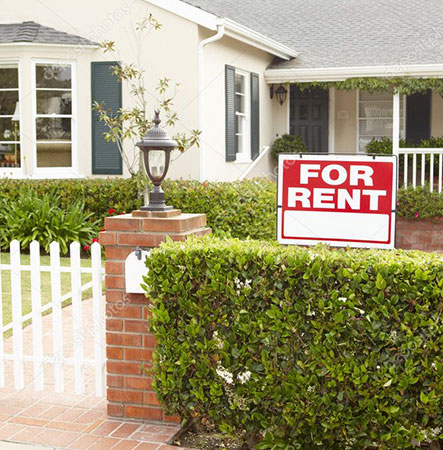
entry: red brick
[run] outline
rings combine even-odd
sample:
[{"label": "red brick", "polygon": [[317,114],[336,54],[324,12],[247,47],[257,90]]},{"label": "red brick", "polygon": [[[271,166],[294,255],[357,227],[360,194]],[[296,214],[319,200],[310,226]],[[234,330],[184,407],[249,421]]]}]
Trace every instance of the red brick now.
[{"label": "red brick", "polygon": [[146,376],[140,377],[134,377],[126,376],[125,379],[125,387],[130,389],[141,390],[152,390],[152,379]]},{"label": "red brick", "polygon": [[115,245],[116,243],[116,233],[110,232],[106,231],[108,232],[103,232],[99,233],[99,243],[104,246],[111,245]]},{"label": "red brick", "polygon": [[123,388],[125,384],[125,378],[124,376],[116,375],[108,375],[107,378],[107,385],[108,387],[119,388]]},{"label": "red brick", "polygon": [[125,360],[130,361],[135,361],[152,362],[152,350],[144,349],[125,348],[125,353],[124,351],[125,359]]},{"label": "red brick", "polygon": [[117,241],[118,245],[136,247],[134,246],[149,247],[158,247],[161,243],[165,241],[165,234],[152,234],[130,233],[119,233]]},{"label": "red brick", "polygon": [[123,262],[119,262],[107,261],[105,265],[105,268],[106,274],[112,274],[119,275],[123,274]]},{"label": "red brick", "polygon": [[143,344],[144,348],[149,348],[153,349],[156,348],[157,345],[157,341],[153,335],[149,334],[144,336],[143,337]]},{"label": "red brick", "polygon": [[150,302],[147,298],[145,294],[126,294],[125,293],[124,298],[125,303],[134,304],[148,305]]},{"label": "red brick", "polygon": [[143,314],[142,317],[143,319],[147,320],[147,319],[152,317],[152,312],[148,307],[142,309]]},{"label": "red brick", "polygon": [[107,412],[109,416],[118,417],[123,417],[124,413],[124,410],[123,405],[119,404],[112,404],[108,403],[107,408]]},{"label": "red brick", "polygon": [[[111,305],[107,305],[106,309],[108,314],[112,314],[112,317],[119,317],[131,319],[140,319],[142,316],[142,310],[145,309],[141,306],[130,305],[120,304],[113,304]],[[114,307],[117,306],[119,307]]]},{"label": "red brick", "polygon": [[113,374],[122,374],[137,375],[141,375],[142,371],[141,365],[138,363],[123,362],[117,361],[107,361],[107,367],[108,373]]},{"label": "red brick", "polygon": [[159,408],[144,407],[132,406],[125,406],[124,411],[125,417],[129,418],[150,420],[161,421],[162,417],[162,410]]},{"label": "red brick", "polygon": [[106,351],[106,355],[108,359],[121,360],[123,359],[123,348],[119,347],[111,347],[107,346]]},{"label": "red brick", "polygon": [[124,325],[124,331],[129,332],[134,332],[147,333],[148,331],[148,325],[147,321],[141,320],[125,320]]},{"label": "red brick", "polygon": [[116,346],[124,346],[141,347],[142,343],[142,336],[134,334],[110,333],[106,333],[106,341],[107,345]]},{"label": "red brick", "polygon": [[206,216],[202,214],[193,215],[189,214],[183,214],[174,218],[147,218],[143,219],[143,230],[147,232],[185,232],[206,227]]},{"label": "red brick", "polygon": [[106,302],[108,303],[112,303],[121,302],[123,297],[123,291],[121,290],[112,290],[108,289],[107,291],[106,289]]},{"label": "red brick", "polygon": [[105,218],[105,229],[108,231],[141,231],[142,222],[141,219],[129,217],[125,215],[126,216],[118,216],[109,218]]},{"label": "red brick", "polygon": [[125,281],[125,277],[123,276],[114,276],[106,275],[105,284],[106,289],[125,289],[126,284]]},{"label": "red brick", "polygon": [[129,255],[131,253],[135,250],[135,246],[131,248],[127,247],[124,248],[115,246],[108,246],[106,247],[105,248],[105,256],[106,260],[114,259],[115,260],[125,261]]},{"label": "red brick", "polygon": [[157,394],[154,392],[144,392],[143,395],[143,404],[146,405],[161,406],[161,404],[158,399]]},{"label": "red brick", "polygon": [[163,419],[164,419],[165,422],[167,422],[179,424],[181,423],[181,421],[180,417],[176,416],[170,416],[164,415]]},{"label": "red brick", "polygon": [[116,389],[107,389],[107,399],[112,402],[133,403],[139,403],[139,404],[143,403],[143,392],[139,391],[122,390]]},{"label": "red brick", "polygon": [[106,321],[106,330],[111,331],[122,331],[123,329],[123,320],[119,319],[113,319],[107,318]]}]

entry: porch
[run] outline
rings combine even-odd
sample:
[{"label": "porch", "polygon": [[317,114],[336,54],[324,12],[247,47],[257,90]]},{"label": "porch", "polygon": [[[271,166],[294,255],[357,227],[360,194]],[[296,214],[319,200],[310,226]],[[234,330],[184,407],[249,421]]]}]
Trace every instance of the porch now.
[{"label": "porch", "polygon": [[413,187],[429,185],[431,191],[443,192],[443,99],[439,89],[425,89],[419,92],[405,93],[391,90],[373,91],[364,88],[370,82],[360,83],[362,88],[349,89],[349,84],[343,82],[325,82],[297,83],[286,85],[288,96],[289,133],[301,136],[307,147],[307,152],[348,153],[393,153],[399,157],[399,186]]}]

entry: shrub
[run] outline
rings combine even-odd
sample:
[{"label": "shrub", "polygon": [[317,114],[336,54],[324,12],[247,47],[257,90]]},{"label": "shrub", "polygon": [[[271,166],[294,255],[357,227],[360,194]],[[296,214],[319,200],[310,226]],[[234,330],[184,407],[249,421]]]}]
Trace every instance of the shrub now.
[{"label": "shrub", "polygon": [[296,135],[290,135],[286,134],[281,137],[275,140],[272,146],[271,153],[274,159],[277,160],[280,153],[307,153],[307,147],[301,137]]},{"label": "shrub", "polygon": [[3,199],[0,205],[0,248],[8,249],[11,241],[15,239],[21,242],[22,249],[27,249],[32,241],[37,240],[48,253],[51,242],[57,241],[63,254],[68,253],[68,247],[71,242],[78,241],[82,244],[89,244],[97,232],[97,225],[90,221],[91,215],[85,212],[83,203],[79,201],[72,201],[67,205],[61,206],[60,196],[53,193],[40,196],[37,192],[28,189],[23,191],[18,199],[7,201]]},{"label": "shrub", "polygon": [[431,192],[429,186],[415,188],[411,187],[407,189],[400,189],[398,193],[398,210],[400,216],[409,219],[429,219],[437,217],[443,217],[443,193]]},{"label": "shrub", "polygon": [[386,251],[331,251],[323,247],[310,248],[285,247],[263,242],[207,239],[188,241],[186,245],[169,243],[153,251],[147,261],[147,290],[153,303],[151,327],[158,341],[154,357],[154,387],[168,411],[184,418],[209,419],[223,431],[242,436],[250,442],[260,441],[255,448],[264,449],[397,449],[414,447],[413,443],[436,440],[443,424],[443,263],[441,257],[416,252]]}]

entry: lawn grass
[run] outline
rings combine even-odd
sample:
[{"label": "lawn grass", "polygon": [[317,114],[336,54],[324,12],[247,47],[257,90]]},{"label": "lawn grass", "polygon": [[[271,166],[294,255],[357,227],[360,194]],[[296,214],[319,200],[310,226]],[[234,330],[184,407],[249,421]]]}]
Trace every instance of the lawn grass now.
[{"label": "lawn grass", "polygon": [[[1,270],[2,291],[0,295],[0,302],[3,308],[3,327],[12,322],[11,286],[11,275],[9,270]],[[31,293],[31,275],[29,271],[21,271],[21,277],[22,299],[22,315],[26,315],[32,311]],[[41,272],[41,292],[42,306],[51,302],[51,276],[50,272]],[[69,293],[71,290],[71,273],[61,273],[61,287],[62,295]],[[0,264],[9,264],[9,253],[0,253]],[[82,286],[92,280],[92,274],[81,274]],[[21,254],[21,265],[30,265],[30,255]],[[44,254],[41,258],[41,266],[50,266],[50,257]],[[70,266],[70,258],[60,258],[60,262],[61,266]],[[85,299],[92,297],[92,289],[82,292],[82,298]],[[82,259],[81,262],[82,267],[91,267],[91,259]],[[71,303],[71,299],[64,301],[64,306]]]}]

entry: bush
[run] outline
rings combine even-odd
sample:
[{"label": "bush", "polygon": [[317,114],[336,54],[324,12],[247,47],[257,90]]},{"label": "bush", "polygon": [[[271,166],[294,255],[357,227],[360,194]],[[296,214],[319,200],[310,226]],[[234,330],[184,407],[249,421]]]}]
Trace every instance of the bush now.
[{"label": "bush", "polygon": [[413,442],[435,441],[442,432],[443,414],[443,302],[443,263],[440,257],[417,252],[359,251],[329,250],[320,246],[311,249],[278,246],[264,242],[189,240],[186,245],[169,243],[153,251],[147,261],[149,296],[153,303],[151,327],[159,343],[154,355],[154,387],[168,411],[184,418],[209,419],[223,431],[236,434],[251,442],[258,440],[257,449],[398,449],[414,447]]},{"label": "bush", "polygon": [[89,244],[97,232],[97,225],[91,220],[91,214],[85,213],[83,203],[79,201],[72,201],[67,205],[61,206],[61,200],[59,195],[53,193],[40,196],[37,192],[27,189],[22,191],[20,198],[8,201],[2,199],[0,203],[0,248],[8,249],[12,240],[16,239],[21,242],[22,249],[27,249],[33,240],[38,241],[43,247],[45,251],[49,253],[50,243],[57,241],[63,254],[68,253],[68,247],[71,242],[78,241],[82,244]]},{"label": "bush", "polygon": [[281,137],[276,139],[273,144],[271,149],[271,153],[274,159],[277,160],[280,153],[307,153],[307,147],[301,137],[296,135],[290,135],[286,134]]},{"label": "bush", "polygon": [[400,216],[409,219],[429,219],[437,217],[443,217],[443,193],[431,192],[429,186],[415,188],[411,187],[407,189],[400,189],[398,193],[398,199],[397,206]]}]

